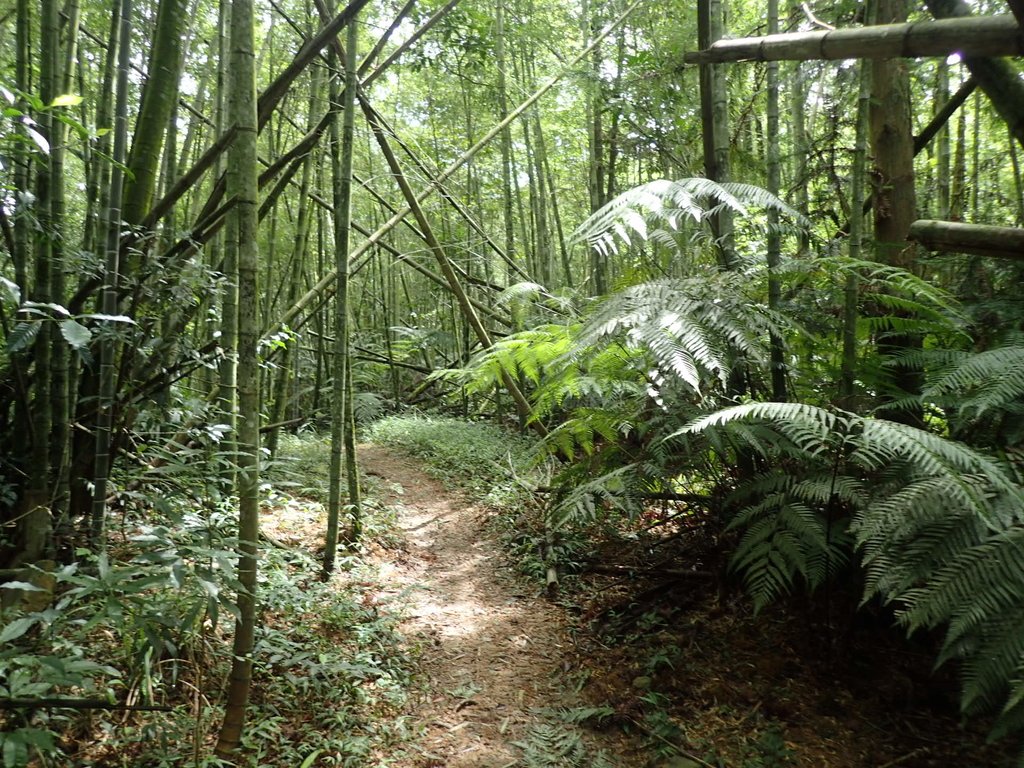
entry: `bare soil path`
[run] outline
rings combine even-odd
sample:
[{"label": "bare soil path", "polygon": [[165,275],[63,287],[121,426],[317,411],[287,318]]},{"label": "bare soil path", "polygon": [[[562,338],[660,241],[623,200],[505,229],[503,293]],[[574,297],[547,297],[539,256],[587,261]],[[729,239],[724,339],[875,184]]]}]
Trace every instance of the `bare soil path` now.
[{"label": "bare soil path", "polygon": [[[508,768],[523,765],[523,746],[536,736],[538,728],[551,727],[553,709],[586,705],[572,685],[574,671],[581,662],[566,628],[564,613],[518,580],[503,560],[498,543],[486,532],[485,513],[450,493],[420,470],[416,461],[372,444],[360,448],[361,468],[383,485],[384,502],[396,508],[405,538],[404,551],[381,564],[383,580],[390,594],[406,601],[408,616],[403,628],[411,644],[419,645],[426,693],[410,707],[409,716],[426,731],[419,757],[397,764],[401,768]],[[589,756],[603,756],[608,764],[625,768],[642,765],[635,747],[630,747],[617,735],[580,729]]]}]

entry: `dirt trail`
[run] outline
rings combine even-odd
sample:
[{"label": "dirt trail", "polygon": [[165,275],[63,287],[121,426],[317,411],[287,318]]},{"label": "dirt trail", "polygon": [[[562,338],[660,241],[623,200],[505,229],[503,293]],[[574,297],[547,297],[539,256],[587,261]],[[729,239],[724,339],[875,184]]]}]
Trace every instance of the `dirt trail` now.
[{"label": "dirt trail", "polygon": [[[584,702],[570,689],[576,655],[561,612],[516,579],[502,560],[498,545],[484,530],[482,512],[450,494],[418,468],[416,461],[375,446],[363,446],[360,452],[361,467],[384,485],[384,502],[399,509],[399,526],[406,536],[406,557],[382,564],[382,577],[392,594],[404,594],[409,616],[403,627],[412,644],[421,644],[427,695],[411,707],[410,714],[426,731],[420,758],[397,764],[402,768],[510,768],[521,764],[521,749],[514,744],[530,740],[532,729],[554,721],[539,708],[583,706]],[[602,749],[613,766],[641,766],[634,754],[611,735],[588,732],[582,736],[591,755]]]}]

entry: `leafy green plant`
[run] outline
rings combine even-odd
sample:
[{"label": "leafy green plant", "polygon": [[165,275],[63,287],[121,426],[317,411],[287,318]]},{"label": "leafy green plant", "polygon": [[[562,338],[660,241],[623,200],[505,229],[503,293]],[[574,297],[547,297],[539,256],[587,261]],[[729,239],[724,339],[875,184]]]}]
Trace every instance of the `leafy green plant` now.
[{"label": "leafy green plant", "polygon": [[795,752],[786,744],[781,726],[773,724],[762,732],[753,746],[752,753],[744,759],[743,768],[784,768],[793,764]]},{"label": "leafy green plant", "polygon": [[266,468],[266,480],[278,491],[290,493],[323,503],[327,502],[327,484],[325,480],[329,472],[329,437],[309,432],[298,435],[282,434],[279,438],[279,447],[277,457]]},{"label": "leafy green plant", "polygon": [[[56,602],[38,611],[6,611],[0,623],[0,692],[5,698],[54,699],[47,707],[25,707],[3,717],[3,753],[11,767],[27,765],[40,754],[58,762],[100,760],[110,765],[219,766],[218,761],[206,755],[205,736],[223,717],[216,692],[230,656],[224,632],[234,619],[236,515],[231,499],[198,505],[182,493],[196,467],[191,451],[206,451],[202,445],[166,455],[168,469],[157,477],[167,493],[158,509],[148,504],[144,491],[125,498],[145,513],[122,521],[123,538],[103,557],[79,552],[80,563],[54,572]],[[255,698],[243,765],[365,765],[373,754],[397,751],[413,734],[400,713],[413,682],[413,663],[396,628],[399,613],[366,593],[379,590],[374,571],[353,554],[348,564],[350,577],[321,582],[319,564],[301,550],[272,547],[263,551],[259,589],[262,623],[257,633]],[[317,437],[285,440],[284,451],[296,456],[291,477],[300,487],[313,483],[326,446]],[[137,703],[160,706],[162,711],[110,715],[102,708],[89,716],[59,706],[61,699],[85,697],[103,704]],[[383,532],[391,518],[374,507],[374,529]],[[289,502],[281,491],[268,490],[268,499]],[[26,581],[11,586],[37,590]]]},{"label": "leafy green plant", "polygon": [[1019,338],[1012,336],[1002,344],[980,352],[973,352],[951,349],[931,349],[907,354],[895,361],[894,365],[919,367],[927,372],[927,382],[922,393],[923,402],[939,409],[948,425],[950,433],[959,439],[1001,450],[1018,447],[1024,438],[1024,377],[1021,372],[1024,361],[1024,345]]},{"label": "leafy green plant", "polygon": [[582,768],[587,765],[596,768],[609,768],[612,764],[604,751],[591,751],[585,743],[579,726],[601,722],[615,712],[609,707],[585,707],[551,710],[539,710],[538,714],[546,715],[545,721],[531,726],[523,738],[512,743],[522,751],[520,762],[525,768]]},{"label": "leafy green plant", "polygon": [[[59,596],[56,603],[36,612],[9,612],[0,637],[7,647],[0,655],[1,691],[7,698],[23,700],[24,723],[5,736],[5,759],[11,767],[28,763],[28,747],[58,755],[58,733],[67,726],[68,716],[60,704],[67,698],[71,707],[82,698],[115,704],[126,695],[151,703],[162,702],[187,668],[204,661],[203,635],[215,626],[220,609],[235,610],[227,598],[225,570],[212,568],[211,563],[230,564],[229,553],[188,543],[188,527],[177,542],[166,529],[156,529],[137,538],[142,550],[135,561],[121,564],[101,554],[85,569],[73,563],[52,573]],[[45,700],[41,707],[33,707],[32,701]],[[19,582],[13,586],[24,589],[30,585]],[[105,643],[97,643],[96,637],[107,638]]]},{"label": "leafy green plant", "polygon": [[565,766],[580,768],[589,762],[586,749],[576,731],[555,725],[541,724],[530,729],[525,739],[513,744],[523,750],[522,763],[531,768],[561,768]]},{"label": "leafy green plant", "polygon": [[[907,629],[947,626],[941,661],[962,660],[964,711],[998,711],[995,735],[1024,728],[1024,642],[1016,629],[1024,623],[1023,491],[1012,467],[1001,458],[927,430],[810,403],[731,403],[730,379],[738,371],[748,383],[767,380],[767,339],[792,337],[793,324],[762,307],[762,269],[744,263],[726,275],[707,269],[700,277],[654,281],[623,289],[573,322],[513,336],[475,358],[459,376],[472,391],[484,393],[505,369],[529,384],[536,417],[551,421],[547,452],[574,460],[556,479],[562,486],[548,519],[561,528],[637,511],[633,498],[651,490],[675,492],[693,476],[704,476],[725,496],[723,521],[737,538],[731,567],[741,575],[758,609],[796,588],[814,589],[859,563],[866,577],[865,599],[877,597],[892,605]],[[835,266],[841,274],[857,274],[875,310],[857,331],[875,340],[914,332],[927,338],[926,350],[888,358],[877,356],[860,370],[870,386],[884,392],[892,366],[923,367],[931,376],[924,396],[961,422],[1016,413],[1020,403],[1019,344],[975,355],[941,350],[943,343],[964,344],[963,319],[952,297],[905,271],[863,262],[828,259],[781,267],[798,284],[801,271]],[[678,224],[682,219],[703,220],[702,194],[741,212],[736,203],[698,183],[660,183],[633,191],[587,221],[578,235],[598,248],[613,248],[636,237],[679,251]],[[757,758],[785,761],[784,749]],[[829,395],[819,385],[808,392],[823,399]],[[921,403],[888,403],[887,410]]]}]

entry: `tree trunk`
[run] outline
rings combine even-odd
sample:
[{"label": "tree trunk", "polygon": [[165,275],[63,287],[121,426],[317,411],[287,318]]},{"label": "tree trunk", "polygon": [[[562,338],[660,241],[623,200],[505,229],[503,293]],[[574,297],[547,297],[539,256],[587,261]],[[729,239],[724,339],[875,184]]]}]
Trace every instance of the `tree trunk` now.
[{"label": "tree trunk", "polygon": [[[851,167],[851,195],[849,237],[849,255],[851,260],[861,260],[864,222],[865,183],[873,61],[863,59],[860,63],[860,81],[855,133],[855,144]],[[859,297],[859,275],[852,267],[847,275],[844,294],[841,367],[839,389],[839,406],[850,411],[855,410],[855,402],[858,347],[857,330]]]},{"label": "tree trunk", "polygon": [[[224,235],[215,237],[211,255],[220,255],[220,262],[212,261],[208,267],[221,270],[225,280],[221,297],[219,335],[217,342],[220,349],[220,357],[217,373],[217,399],[221,420],[230,428],[222,440],[222,450],[229,455],[233,454],[237,443],[237,419],[238,403],[237,383],[239,288],[237,236],[230,231]],[[221,135],[235,135],[237,115],[232,113],[231,95],[234,84],[231,79],[235,52],[232,40],[234,29],[231,15],[237,5],[231,0],[220,0],[219,19],[228,25],[221,29],[221,54],[218,60],[218,82],[222,88],[218,112],[219,119],[225,122],[225,130]],[[229,462],[221,469],[221,487],[229,490],[235,481],[233,465]],[[230,155],[234,143],[228,145],[228,158],[227,171],[230,175]],[[223,164],[223,157],[218,154],[217,169]],[[215,194],[216,186],[210,196]]]},{"label": "tree trunk", "polygon": [[531,200],[535,213],[536,234],[535,259],[537,269],[535,273],[539,282],[550,290],[554,287],[553,282],[552,260],[553,254],[551,232],[549,222],[547,183],[544,171],[544,143],[539,114],[535,110],[524,126],[526,132],[533,128],[533,151],[531,155],[533,166],[531,170],[532,181]]},{"label": "tree trunk", "polygon": [[[779,93],[778,62],[770,62],[767,66],[767,111],[766,122],[767,164],[767,190],[774,195],[779,196],[781,186],[779,136]],[[770,310],[777,312],[781,310],[782,288],[781,279],[777,273],[781,258],[781,236],[779,230],[779,214],[774,208],[768,211],[767,263],[768,269],[768,305]],[[770,367],[772,398],[777,401],[786,401],[788,397],[784,343],[783,339],[773,332],[770,336]],[[768,0],[768,34],[776,34],[779,27],[779,11],[778,0]]]},{"label": "tree trunk", "polygon": [[[870,145],[874,163],[872,172],[875,245],[875,259],[880,262],[912,271],[916,268],[916,249],[907,239],[916,212],[911,121],[909,76],[905,61],[901,59],[881,59],[872,65],[872,93],[870,115]],[[901,367],[892,372],[891,390],[882,396],[885,401],[899,400],[919,394],[922,381],[921,372]],[[921,339],[911,334],[889,333],[881,336],[877,342],[880,355],[887,357],[920,347]],[[878,12],[881,23],[902,22],[906,17],[906,0],[881,0]],[[919,407],[891,412],[893,420],[916,425],[923,424]]]},{"label": "tree trunk", "polygon": [[[417,204],[422,202],[437,188],[436,184],[442,184],[493,140],[506,127],[525,112],[551,89],[568,72],[590,54],[591,50],[628,18],[639,5],[640,0],[636,0],[627,7],[619,17],[582,51],[566,63],[565,67],[521,103],[502,120],[488,131],[471,147],[466,150],[452,163],[437,174],[435,184],[414,197]],[[336,277],[335,270],[331,270],[324,276],[280,318],[280,323],[297,325],[302,324],[298,318],[310,305],[319,304],[335,284]],[[372,248],[413,210],[410,205],[397,212],[372,233],[353,252],[351,257],[354,261]],[[362,263],[353,261],[353,270],[358,269]]]},{"label": "tree trunk", "polygon": [[[719,64],[701,64],[700,69],[700,83],[701,115],[705,172],[710,180],[721,183],[730,181],[730,146],[727,77]],[[723,35],[721,0],[698,0],[698,44],[703,50],[709,47]],[[719,264],[724,269],[734,269],[736,262],[733,239],[733,218],[731,212],[724,210],[710,217],[710,225],[716,241]]]},{"label": "tree trunk", "polygon": [[[288,278],[287,300],[289,306],[298,298],[305,269],[313,213],[310,197],[312,186],[313,170],[319,155],[314,151],[303,160],[302,176],[300,181],[295,243]],[[285,349],[277,362],[278,366],[273,394],[273,407],[270,422],[275,425],[285,420],[285,407],[288,400],[288,384],[292,370],[291,357],[298,359],[297,351],[293,353],[290,347]],[[309,127],[315,125],[321,112],[323,82],[318,68],[311,79],[308,118]],[[276,457],[279,433],[279,427],[274,426],[267,436],[267,447],[271,457]]]},{"label": "tree trunk", "polygon": [[[1024,146],[1024,81],[1018,68],[1010,61],[1005,59],[985,58],[975,55],[964,56],[963,62],[986,94],[998,113],[1007,124],[1016,140]],[[925,3],[931,13],[938,19],[954,19],[979,21],[982,19],[968,19],[971,15],[970,7],[962,0],[926,0]],[[1019,38],[1020,29],[1017,25],[1016,30]],[[1010,55],[1015,52],[1006,52]]]},{"label": "tree trunk", "polygon": [[[30,459],[28,488],[23,502],[24,508],[18,522],[21,562],[31,563],[40,560],[52,545],[52,523],[51,508],[54,490],[52,473],[54,416],[53,391],[54,346],[63,343],[53,321],[43,320],[33,350],[34,367],[32,413],[34,439]],[[52,294],[54,282],[53,272],[61,267],[54,259],[55,243],[59,236],[53,217],[53,189],[61,181],[53,177],[52,154],[36,176],[36,213],[38,228],[35,245],[34,285],[30,297],[43,305],[59,299]],[[44,103],[50,103],[56,95],[59,43],[57,0],[44,0],[41,6],[40,31],[40,95]],[[40,116],[38,128],[48,141],[52,151],[56,120],[51,110]]]},{"label": "tree trunk", "polygon": [[[506,126],[499,134],[500,142],[502,177],[502,201],[504,236],[504,251],[510,260],[514,259],[515,247],[513,204],[512,145],[510,129]],[[505,0],[497,0],[495,8],[495,18],[496,26],[495,35],[498,103],[500,121],[504,122],[508,114],[508,101],[506,75],[507,62],[504,17]],[[506,265],[506,283],[510,285],[515,281],[511,262]]]},{"label": "tree trunk", "polygon": [[[936,169],[938,218],[945,219],[949,217],[950,205],[950,183],[951,165],[950,138],[948,125],[944,123],[936,135]],[[949,101],[949,64],[944,60],[937,63],[937,77],[935,99],[935,112],[937,115]]]},{"label": "tree trunk", "polygon": [[1024,229],[1019,228],[979,225],[947,221],[917,220],[909,228],[909,238],[932,250],[959,252],[1014,260],[1019,261],[1024,260]]},{"label": "tree trunk", "polygon": [[[1002,56],[1024,54],[1024,43],[1015,19],[1005,16],[947,19],[929,22],[895,23],[836,30],[791,33],[765,37],[739,38],[719,41],[702,47],[699,51],[684,54],[684,62],[692,64],[779,60],[832,60],[854,58],[867,58],[947,56],[955,52],[970,56]],[[963,0],[927,0],[930,7],[933,2],[959,2]]]},{"label": "tree trunk", "polygon": [[[480,320],[459,280],[441,244],[434,235],[431,227],[403,173],[401,168],[374,113],[367,105],[363,104],[363,109],[372,130],[395,178],[433,253],[464,318],[471,328],[479,343],[485,348],[491,347],[492,343],[490,335]],[[523,422],[528,422],[532,410],[530,405],[514,380],[507,372],[503,371],[502,376],[503,383],[514,401],[518,414]],[[547,433],[546,428],[538,421],[531,422],[535,430],[543,436]]]},{"label": "tree trunk", "polygon": [[[24,192],[18,201],[12,224],[12,248],[13,276],[21,297],[30,297],[28,270],[32,260],[34,245],[33,238],[34,216],[27,192],[32,189],[34,182],[31,142],[23,124],[18,124],[20,146],[12,147],[14,189]],[[30,361],[29,355],[15,354],[10,356],[11,374],[16,386],[12,429],[21,439],[3,440],[0,444],[8,453],[13,461],[26,465],[33,459],[36,445],[43,439],[35,432],[34,414],[28,372]],[[25,94],[32,92],[30,31],[32,27],[31,9],[36,6],[25,0],[17,0],[15,39],[15,86]],[[23,512],[33,510],[37,502],[25,497],[31,492],[31,483],[23,490],[21,507],[10,511],[11,520],[4,515],[3,523],[19,525]],[[16,528],[16,539],[21,539],[21,532]],[[19,100],[19,107],[28,107]],[[19,550],[23,541],[18,541]]]},{"label": "tree trunk", "polygon": [[[590,81],[585,88],[585,100],[588,129],[588,189],[591,215],[605,204],[604,193],[605,187],[603,149],[604,142],[602,117],[603,113],[600,74],[601,60],[600,47],[595,44],[591,55],[588,76]],[[592,247],[590,253],[591,281],[591,290],[594,296],[604,295],[608,292],[607,263],[607,255],[600,249]],[[597,11],[592,5],[590,0],[584,0],[582,10],[583,28],[588,38],[594,38],[598,26]]]},{"label": "tree trunk", "polygon": [[[805,84],[806,77],[803,65],[799,62],[794,62],[789,84],[790,123],[792,136],[791,149],[792,164],[789,185],[792,192],[794,208],[806,217],[809,211],[807,162],[808,150],[805,125],[806,102],[807,96]],[[809,238],[806,231],[802,230],[797,234],[797,255],[802,256],[807,252],[809,245]],[[796,2],[790,8],[790,23],[796,23],[796,19],[802,17],[802,10]]]},{"label": "tree trunk", "polygon": [[1014,183],[1014,201],[1016,213],[1016,222],[1017,226],[1024,227],[1024,181],[1021,174],[1021,166],[1018,154],[1018,150],[1011,132],[1009,139],[1009,147]]}]

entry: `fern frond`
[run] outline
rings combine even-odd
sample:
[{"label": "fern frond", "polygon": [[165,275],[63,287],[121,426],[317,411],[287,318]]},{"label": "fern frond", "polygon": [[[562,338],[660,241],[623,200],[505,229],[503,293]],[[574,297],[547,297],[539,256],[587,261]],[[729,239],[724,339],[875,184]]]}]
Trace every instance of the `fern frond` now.
[{"label": "fern frond", "polygon": [[908,607],[901,616],[910,629],[934,626],[949,618],[955,607],[975,602],[979,597],[988,594],[992,602],[981,601],[973,610],[981,612],[998,613],[1000,601],[1024,606],[1024,527],[994,534],[986,540],[962,552],[952,561],[932,575],[927,585],[911,592],[908,598]]},{"label": "fern frond", "polygon": [[863,554],[863,562],[867,572],[864,601],[875,595],[888,596],[890,600],[917,586],[935,571],[972,546],[984,536],[988,527],[984,521],[985,511],[974,509],[979,493],[965,494],[960,483],[945,476],[917,478],[901,488],[880,488],[874,499],[862,509],[853,525],[853,531]]},{"label": "fern frond", "polygon": [[510,285],[500,292],[494,301],[499,305],[507,306],[517,301],[526,301],[530,302],[535,301],[546,294],[546,290],[543,285],[533,282],[525,281]]},{"label": "fern frond", "polygon": [[685,384],[693,393],[700,394],[709,383],[726,381],[732,356],[740,352],[752,361],[767,359],[765,341],[770,333],[783,338],[785,332],[778,317],[753,305],[742,292],[742,280],[734,275],[682,280],[660,280],[629,287],[604,300],[583,325],[576,340],[576,355],[583,357],[612,343],[645,352],[659,372]]},{"label": "fern frond", "polygon": [[801,577],[812,590],[823,582],[834,568],[849,558],[840,547],[835,547],[827,523],[817,510],[805,505],[788,501],[784,496],[777,496],[740,512],[731,525],[744,527],[744,532],[730,563],[731,568],[742,572],[745,584],[757,611],[791,590],[797,578]]},{"label": "fern frond", "polygon": [[358,424],[368,424],[377,419],[385,412],[385,404],[383,398],[379,395],[372,392],[361,391],[355,393],[352,404],[353,410],[353,417]]},{"label": "fern frond", "polygon": [[622,466],[581,483],[570,489],[561,497],[556,499],[547,512],[549,524],[554,530],[573,525],[585,525],[593,522],[612,510],[628,514],[633,511],[633,502],[628,491],[634,485],[637,468],[632,464]]},{"label": "fern frond", "polygon": [[[809,588],[821,583],[859,547],[866,573],[865,600],[876,595],[897,606],[897,614],[909,630],[948,625],[940,662],[954,658],[962,662],[962,704],[966,713],[1000,710],[997,732],[1024,727],[1024,491],[1010,467],[992,455],[932,433],[903,424],[795,403],[749,403],[705,415],[673,433],[670,439],[694,449],[711,447],[726,458],[728,450],[754,450],[772,469],[744,482],[729,499],[746,504],[733,515],[729,527],[742,533],[730,566],[740,573],[757,609],[802,582]],[[998,371],[1010,357],[982,360],[976,370]],[[946,379],[959,386],[975,380],[972,373]],[[955,361],[956,370],[970,371],[965,361]]]},{"label": "fern frond", "polygon": [[656,180],[624,192],[586,219],[572,235],[573,242],[584,241],[604,254],[615,252],[619,241],[629,246],[634,236],[644,240],[648,239],[650,223],[654,222],[669,230],[677,230],[685,220],[700,223],[717,210],[728,209],[741,216],[747,215],[747,205],[775,210],[804,226],[806,222],[796,211],[765,190],[752,185],[735,183],[719,184],[705,178],[689,178],[675,181]]},{"label": "fern frond", "polygon": [[553,453],[559,453],[571,460],[581,451],[587,455],[593,454],[598,437],[612,443],[619,437],[624,425],[621,413],[597,408],[577,408],[574,416],[560,423],[544,438],[543,442],[551,447]]},{"label": "fern frond", "polygon": [[1003,409],[1013,402],[1024,398],[1024,345],[1013,345],[997,348],[963,357],[951,364],[930,382],[924,393],[924,397],[940,401],[955,396],[960,410],[966,414],[980,417],[992,411]]},{"label": "fern frond", "polygon": [[805,403],[791,402],[753,402],[730,407],[707,415],[687,425],[673,434],[699,433],[711,427],[723,426],[750,419],[771,422],[779,427],[781,435],[787,432],[803,435],[816,435],[822,443],[834,431],[839,421],[839,416],[835,412]]},{"label": "fern frond", "polygon": [[561,726],[542,723],[530,728],[523,741],[512,742],[523,751],[521,765],[525,768],[582,768],[588,761],[587,751],[577,730]]},{"label": "fern frond", "polygon": [[539,383],[546,368],[553,365],[568,352],[571,346],[574,326],[547,325],[510,335],[497,341],[490,347],[476,354],[463,369],[434,372],[434,376],[453,378],[463,384],[470,393],[480,393],[502,385],[503,375],[507,374],[516,378],[521,377],[535,384]]},{"label": "fern frond", "polygon": [[[876,470],[899,459],[908,460],[920,474],[945,476],[960,481],[961,488],[969,494],[976,495],[976,488],[969,478],[980,474],[995,491],[1017,495],[1021,492],[1004,465],[991,457],[964,444],[955,442],[929,432],[906,425],[880,419],[860,418],[860,432],[855,450],[848,456],[851,461],[869,470]],[[980,510],[988,506],[982,505],[975,509]]]}]

